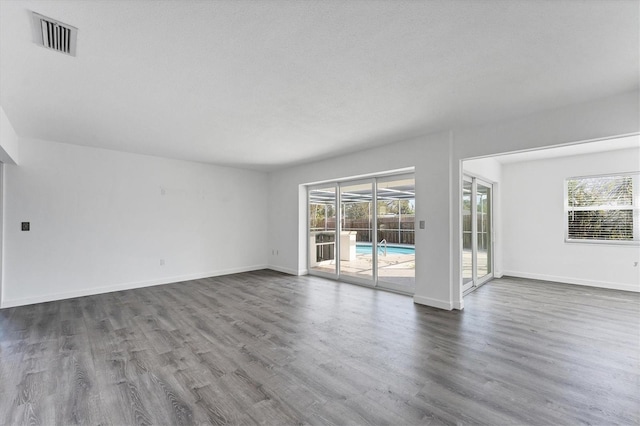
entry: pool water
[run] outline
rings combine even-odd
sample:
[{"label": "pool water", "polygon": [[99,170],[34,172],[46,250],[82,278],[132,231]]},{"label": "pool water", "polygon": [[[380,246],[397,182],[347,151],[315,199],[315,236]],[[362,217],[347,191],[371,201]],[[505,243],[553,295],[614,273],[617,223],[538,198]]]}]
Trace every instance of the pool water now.
[{"label": "pool water", "polygon": [[[398,254],[415,255],[415,247],[398,246],[394,246],[390,245],[387,248],[387,254]],[[371,254],[372,249],[371,248],[371,244],[356,244],[356,254]],[[378,246],[379,253],[383,253],[383,246]]]}]

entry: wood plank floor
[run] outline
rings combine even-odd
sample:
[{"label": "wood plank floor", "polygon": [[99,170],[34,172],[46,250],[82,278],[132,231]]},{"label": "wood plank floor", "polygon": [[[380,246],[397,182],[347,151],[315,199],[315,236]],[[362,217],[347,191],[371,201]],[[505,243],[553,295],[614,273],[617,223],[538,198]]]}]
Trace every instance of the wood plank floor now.
[{"label": "wood plank floor", "polygon": [[640,420],[639,320],[640,294],[516,279],[497,279],[465,297],[465,311],[448,312],[413,304],[409,297],[311,277],[294,277],[270,271],[247,273],[0,310],[0,424],[30,424],[375,424],[536,424],[638,424]]}]

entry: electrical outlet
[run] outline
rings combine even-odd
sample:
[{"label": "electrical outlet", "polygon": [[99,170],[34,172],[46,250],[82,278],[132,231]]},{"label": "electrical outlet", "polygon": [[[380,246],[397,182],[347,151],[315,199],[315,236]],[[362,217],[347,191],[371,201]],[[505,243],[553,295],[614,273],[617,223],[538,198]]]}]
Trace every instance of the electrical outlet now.
[{"label": "electrical outlet", "polygon": [[160,266],[164,266],[165,265],[165,261],[164,259],[160,259]]},{"label": "electrical outlet", "polygon": [[419,228],[421,229],[425,229],[426,222],[424,221],[426,220],[420,220],[419,223]]},{"label": "electrical outlet", "polygon": [[21,225],[21,230],[24,231],[30,231],[30,222],[22,222]]}]

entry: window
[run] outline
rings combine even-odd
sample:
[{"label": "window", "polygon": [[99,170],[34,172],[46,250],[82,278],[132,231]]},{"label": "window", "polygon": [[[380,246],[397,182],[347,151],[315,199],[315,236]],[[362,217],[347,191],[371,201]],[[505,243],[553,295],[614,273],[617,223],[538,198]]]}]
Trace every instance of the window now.
[{"label": "window", "polygon": [[566,241],[621,243],[636,243],[640,242],[638,217],[639,211],[640,173],[621,173],[612,175],[581,177],[570,178],[566,180],[566,195],[565,199],[566,223]]}]

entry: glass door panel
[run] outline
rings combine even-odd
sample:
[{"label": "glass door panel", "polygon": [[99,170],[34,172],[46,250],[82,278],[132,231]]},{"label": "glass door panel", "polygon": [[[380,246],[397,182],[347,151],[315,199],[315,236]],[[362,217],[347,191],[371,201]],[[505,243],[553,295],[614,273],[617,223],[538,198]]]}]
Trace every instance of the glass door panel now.
[{"label": "glass door panel", "polygon": [[476,197],[476,221],[477,225],[476,229],[477,241],[477,279],[481,280],[492,272],[491,245],[491,187],[487,185],[477,182]]},{"label": "glass door panel", "polygon": [[373,216],[374,212],[373,197],[373,182],[368,182],[340,184],[341,225],[339,241],[340,247],[340,276],[347,276],[367,280],[367,284],[373,285],[373,252],[374,248],[373,239]]},{"label": "glass door panel", "polygon": [[472,181],[464,179],[463,183],[462,200],[462,230],[463,234],[462,255],[462,273],[463,285],[471,283],[473,279],[473,231],[472,226],[473,222],[472,213]]},{"label": "glass door panel", "polygon": [[399,176],[391,178],[379,179],[377,185],[377,271],[378,285],[392,289],[408,292],[414,291],[415,285],[415,180],[412,174],[411,176]]},{"label": "glass door panel", "polygon": [[465,176],[463,179],[462,196],[462,288],[464,292],[484,283],[493,277],[493,267],[492,253],[493,249],[492,238],[492,185],[472,177]]},{"label": "glass door panel", "polygon": [[309,204],[308,208],[309,216],[309,266],[311,270],[317,271],[323,273],[336,274],[336,248],[335,244],[336,238],[336,190],[335,186],[328,186],[323,188],[309,189]]}]

